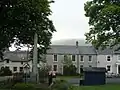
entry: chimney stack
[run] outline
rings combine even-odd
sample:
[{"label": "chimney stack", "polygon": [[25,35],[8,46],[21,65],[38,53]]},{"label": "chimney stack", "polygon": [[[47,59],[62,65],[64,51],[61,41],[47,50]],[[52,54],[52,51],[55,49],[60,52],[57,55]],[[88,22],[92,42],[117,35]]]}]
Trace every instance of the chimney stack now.
[{"label": "chimney stack", "polygon": [[76,48],[78,48],[78,41],[76,41]]}]

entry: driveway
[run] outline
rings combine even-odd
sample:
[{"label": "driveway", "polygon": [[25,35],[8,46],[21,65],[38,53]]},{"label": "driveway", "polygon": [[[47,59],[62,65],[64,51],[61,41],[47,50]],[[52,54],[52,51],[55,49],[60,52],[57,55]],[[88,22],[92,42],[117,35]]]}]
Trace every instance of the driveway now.
[{"label": "driveway", "polygon": [[120,84],[120,78],[107,78],[106,81],[106,83],[111,84],[109,83]]},{"label": "driveway", "polygon": [[[106,78],[106,83],[109,84],[120,84],[120,78]],[[80,78],[75,78],[67,81],[72,84],[76,84],[77,85],[78,84],[79,85]]]}]

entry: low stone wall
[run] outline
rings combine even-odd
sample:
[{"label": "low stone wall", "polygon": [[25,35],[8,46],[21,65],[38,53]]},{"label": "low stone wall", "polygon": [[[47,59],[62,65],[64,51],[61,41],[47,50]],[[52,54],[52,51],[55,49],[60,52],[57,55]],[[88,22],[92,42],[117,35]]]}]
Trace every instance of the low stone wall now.
[{"label": "low stone wall", "polygon": [[14,77],[12,76],[0,76],[0,81],[5,81],[9,79],[12,79]]}]

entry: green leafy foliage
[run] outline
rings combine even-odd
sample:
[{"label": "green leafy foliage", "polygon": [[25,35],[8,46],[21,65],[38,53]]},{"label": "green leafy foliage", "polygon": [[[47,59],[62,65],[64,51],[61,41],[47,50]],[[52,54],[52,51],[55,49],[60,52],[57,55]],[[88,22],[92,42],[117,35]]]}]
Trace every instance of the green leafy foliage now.
[{"label": "green leafy foliage", "polygon": [[64,58],[64,60],[62,60],[63,65],[69,66],[73,64],[71,59],[71,55],[65,55]]},{"label": "green leafy foliage", "polygon": [[[46,50],[50,48],[48,47],[49,48],[44,49],[46,48],[39,49],[41,48],[36,49],[38,50],[38,54],[37,52],[38,56],[37,54],[38,59],[37,59],[39,64],[40,60],[41,62],[46,63],[46,58],[45,54],[47,53]],[[30,54],[30,60],[33,60],[33,49],[31,49]]]},{"label": "green leafy foliage", "polygon": [[0,76],[11,76],[12,75],[12,71],[7,67],[1,67],[0,72]]},{"label": "green leafy foliage", "polygon": [[120,36],[119,38],[120,34],[120,0],[90,0],[92,1],[87,1],[84,6],[85,14],[86,17],[90,17],[89,18],[90,31],[89,32],[85,34],[86,38],[87,41],[90,42],[98,49],[98,47],[102,47],[102,49],[106,48],[107,47],[111,47],[116,46],[120,44]]},{"label": "green leafy foliage", "polygon": [[54,82],[56,83],[52,85],[51,89],[54,90],[72,90],[73,89],[72,85],[71,85],[66,81],[62,80],[58,80]]},{"label": "green leafy foliage", "polygon": [[39,74],[40,82],[42,83],[46,82],[48,77],[48,73],[51,69],[52,68],[48,65],[42,64],[42,66],[39,66],[42,68],[39,68],[39,72],[38,70]]},{"label": "green leafy foliage", "polygon": [[75,64],[74,66],[71,59],[71,55],[65,55],[64,58],[64,60],[62,60],[63,66],[63,75],[67,75],[68,76],[73,75],[71,76],[77,75],[76,71],[77,69],[75,66]]},{"label": "green leafy foliage", "polygon": [[66,64],[63,68],[63,75],[68,76],[73,76],[77,75],[77,71],[76,73],[77,67],[76,69],[75,65],[66,66]]},{"label": "green leafy foliage", "polygon": [[35,90],[35,85],[33,84],[19,83],[18,83],[14,85],[13,89],[18,90]]},{"label": "green leafy foliage", "polygon": [[13,84],[19,83],[23,82],[24,73],[14,73],[13,76]]},{"label": "green leafy foliage", "polygon": [[[38,43],[40,47],[40,51],[41,50],[47,51],[46,50],[49,46],[51,42],[52,34],[55,30],[56,31],[54,26],[52,20],[49,19],[49,17],[52,13],[52,11],[50,9],[50,3],[52,3],[52,1],[48,0],[1,0],[2,3],[0,3],[0,23],[0,51],[3,52],[4,50],[4,48],[8,47],[12,44],[11,43],[15,42],[16,45],[20,46],[20,44],[28,44],[33,46],[33,43],[35,31],[38,35]],[[4,2],[5,1],[7,2]],[[2,54],[1,55],[2,57]]]}]

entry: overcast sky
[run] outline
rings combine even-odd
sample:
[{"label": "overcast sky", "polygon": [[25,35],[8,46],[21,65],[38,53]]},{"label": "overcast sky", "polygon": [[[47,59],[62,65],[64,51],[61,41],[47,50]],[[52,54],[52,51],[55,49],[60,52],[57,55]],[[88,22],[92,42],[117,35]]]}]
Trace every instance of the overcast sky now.
[{"label": "overcast sky", "polygon": [[[57,31],[57,33],[56,31],[53,35],[52,41],[56,40],[67,39],[84,39],[85,37],[84,35],[86,31],[87,33],[89,29],[88,20],[89,19],[84,16],[85,11],[84,13],[84,3],[88,0],[55,0],[55,4],[54,2],[51,6],[51,9],[53,13],[51,17],[50,17],[53,21],[54,24]],[[15,50],[14,46],[13,45],[11,49],[10,47],[10,50]],[[26,50],[26,48],[23,48],[23,50]]]},{"label": "overcast sky", "polygon": [[84,13],[84,3],[88,0],[55,0],[55,3],[51,5],[51,8],[53,12],[52,17],[51,17],[55,26],[57,30],[58,31],[53,34],[53,38],[52,41],[55,40],[65,39],[78,38],[85,38],[84,34],[86,33],[84,32],[88,32],[89,29],[88,20],[89,19],[84,16],[85,11]]}]

